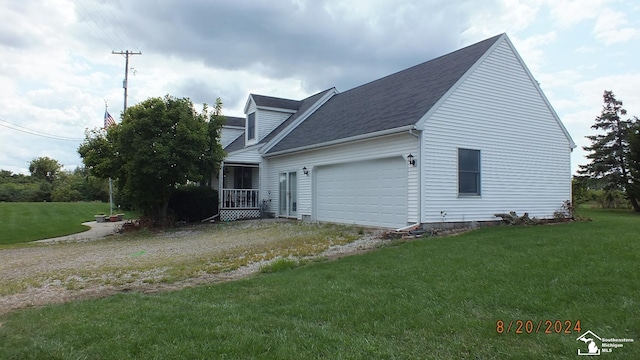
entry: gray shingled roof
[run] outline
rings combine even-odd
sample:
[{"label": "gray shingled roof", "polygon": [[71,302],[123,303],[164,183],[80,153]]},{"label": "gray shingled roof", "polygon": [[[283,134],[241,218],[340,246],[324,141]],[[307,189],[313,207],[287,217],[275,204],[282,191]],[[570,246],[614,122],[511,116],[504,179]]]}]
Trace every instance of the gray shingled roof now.
[{"label": "gray shingled roof", "polygon": [[277,108],[281,109],[298,110],[303,102],[295,100],[280,98],[267,96],[254,94],[250,94],[254,100],[257,106]]},{"label": "gray shingled roof", "polygon": [[[277,98],[272,98],[260,95],[251,95],[255,97],[258,96],[262,99],[266,98],[282,100],[299,103],[297,112],[293,114],[282,123],[264,138],[260,142],[261,145],[269,141],[307,110],[329,91],[334,90],[331,88],[313,95],[300,101]],[[240,136],[224,149],[228,153],[239,150],[244,149],[244,136]],[[242,121],[240,126],[244,126],[244,118],[231,117],[227,117],[227,125],[229,125],[230,119],[237,119]]]},{"label": "gray shingled roof", "polygon": [[267,153],[274,153],[323,143],[346,138],[415,124],[469,69],[502,35],[499,35],[486,40],[399,72],[335,95],[271,149]]},{"label": "gray shingled roof", "polygon": [[266,143],[272,139],[281,131],[294,121],[301,115],[317,102],[320,98],[333,89],[331,88],[313,95],[298,102],[302,103],[301,104],[297,112],[293,114],[277,127],[263,139],[260,143]]},{"label": "gray shingled roof", "polygon": [[242,132],[242,134],[232,142],[224,148],[225,152],[229,153],[243,149],[245,146],[245,139],[244,132]]},{"label": "gray shingled roof", "polygon": [[245,118],[243,117],[237,117],[225,116],[226,120],[226,121],[225,125],[237,127],[243,127],[244,129],[245,123]]}]

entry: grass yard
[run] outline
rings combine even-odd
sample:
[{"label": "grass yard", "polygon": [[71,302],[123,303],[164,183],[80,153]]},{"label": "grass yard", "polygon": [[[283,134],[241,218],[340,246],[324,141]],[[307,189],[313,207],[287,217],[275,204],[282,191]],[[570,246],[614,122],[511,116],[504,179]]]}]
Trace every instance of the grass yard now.
[{"label": "grass yard", "polygon": [[[121,359],[125,358],[334,359],[358,358],[407,359],[563,359],[576,357],[579,348],[586,352],[587,346],[575,338],[589,329],[602,338],[628,338],[636,340],[602,355],[610,359],[640,359],[640,216],[626,211],[589,210],[582,213],[593,218],[592,222],[533,227],[504,227],[488,228],[448,238],[431,238],[409,242],[400,242],[374,252],[333,261],[311,263],[292,269],[288,266],[244,280],[159,294],[126,293],[98,300],[88,300],[21,311],[0,317],[0,359]],[[546,322],[560,320],[563,326],[560,333],[545,334]],[[517,334],[517,320],[532,320],[532,330],[528,334],[526,324]],[[564,320],[572,322],[565,334]],[[497,326],[499,320],[504,322],[504,329]],[[580,331],[574,328],[579,319]]]},{"label": "grass yard", "polygon": [[0,218],[2,222],[2,231],[0,231],[0,245],[7,244],[13,244],[73,234],[89,229],[80,223],[95,220],[94,215],[102,213],[109,214],[109,204],[97,202],[78,202],[70,203],[32,202],[15,203],[11,202],[0,202]]}]

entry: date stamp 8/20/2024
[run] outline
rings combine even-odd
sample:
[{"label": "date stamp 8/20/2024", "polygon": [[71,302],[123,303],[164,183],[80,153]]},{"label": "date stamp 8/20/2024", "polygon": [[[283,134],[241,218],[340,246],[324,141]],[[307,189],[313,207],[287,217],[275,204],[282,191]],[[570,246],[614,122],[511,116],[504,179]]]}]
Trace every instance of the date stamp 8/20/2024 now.
[{"label": "date stamp 8/20/2024", "polygon": [[540,333],[549,334],[576,334],[581,332],[581,320],[554,320],[546,319],[544,320],[508,320],[510,321],[500,320],[496,320],[496,332],[499,334],[536,334]]}]

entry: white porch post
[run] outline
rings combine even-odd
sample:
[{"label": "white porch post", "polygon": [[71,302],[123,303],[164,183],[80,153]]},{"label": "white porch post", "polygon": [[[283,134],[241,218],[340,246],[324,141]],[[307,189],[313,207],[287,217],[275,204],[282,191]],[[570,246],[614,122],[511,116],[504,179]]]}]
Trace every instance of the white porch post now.
[{"label": "white porch post", "polygon": [[219,199],[218,208],[218,213],[220,214],[223,202],[223,194],[224,174],[224,165],[226,164],[222,160],[221,165],[219,171],[219,182],[218,195]]}]

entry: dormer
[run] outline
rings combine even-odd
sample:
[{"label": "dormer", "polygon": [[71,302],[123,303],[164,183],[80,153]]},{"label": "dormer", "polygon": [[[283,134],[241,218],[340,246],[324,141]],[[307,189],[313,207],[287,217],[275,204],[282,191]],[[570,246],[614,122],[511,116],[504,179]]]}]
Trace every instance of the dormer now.
[{"label": "dormer", "polygon": [[272,97],[254,94],[250,94],[244,109],[246,117],[245,124],[245,146],[255,145],[259,142],[299,109],[301,105],[301,101]]},{"label": "dormer", "polygon": [[225,148],[245,132],[245,126],[246,120],[245,118],[237,117],[226,116],[226,121],[221,130],[220,141],[223,148]]}]

